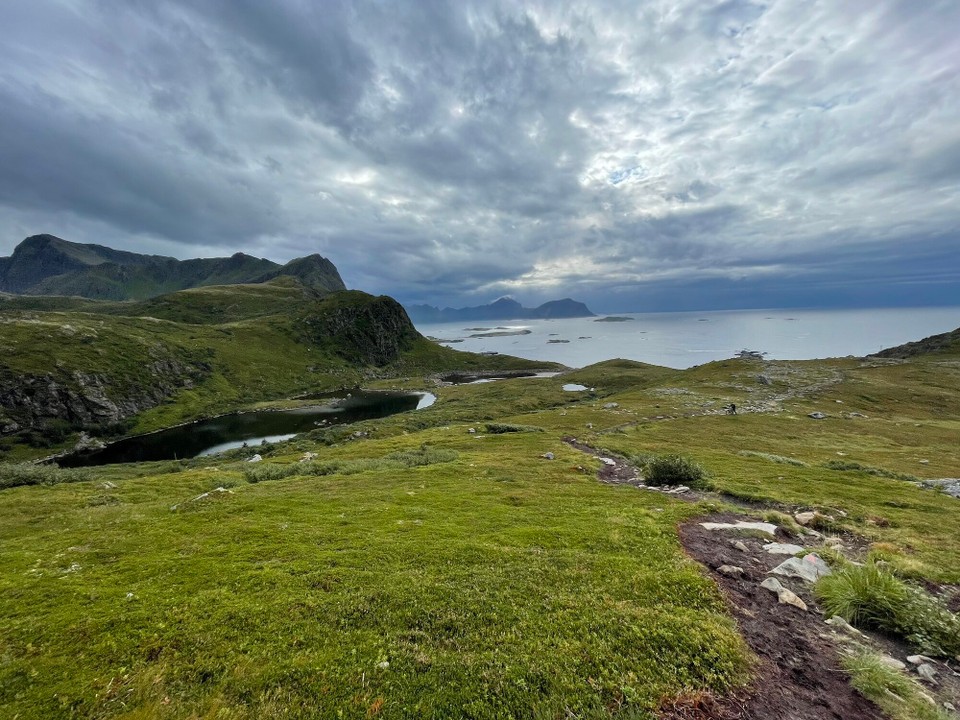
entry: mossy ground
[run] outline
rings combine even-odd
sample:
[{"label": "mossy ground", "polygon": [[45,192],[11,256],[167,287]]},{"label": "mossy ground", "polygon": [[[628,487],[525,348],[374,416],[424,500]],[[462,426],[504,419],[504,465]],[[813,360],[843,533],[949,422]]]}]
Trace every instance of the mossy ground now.
[{"label": "mossy ground", "polygon": [[[960,421],[960,367],[951,355],[892,365],[845,360],[802,363],[725,362],[682,371],[619,362],[605,363],[566,376],[440,388],[432,408],[361,424],[367,439],[327,430],[264,450],[264,464],[293,464],[308,450],[351,471],[247,483],[240,457],[96,469],[87,481],[0,491],[0,708],[9,717],[220,717],[547,718],[651,717],[662,698],[701,691],[722,692],[747,680],[751,661],[713,583],[681,552],[675,525],[710,508],[656,493],[596,482],[597,461],[562,443],[565,435],[627,455],[681,453],[705,465],[717,490],[784,509],[819,508],[834,515],[838,527],[881,543],[892,566],[915,578],[960,583],[960,501],[904,480],[825,466],[836,458],[919,478],[960,477],[956,443]],[[425,446],[443,450],[431,464],[402,468],[385,457]],[[485,434],[484,424],[494,422],[540,427],[542,432]],[[562,383],[574,381],[596,388],[593,393],[564,393]],[[764,412],[718,414],[726,402]],[[806,417],[814,409],[832,416],[820,422]],[[759,372],[772,375],[771,385],[756,382]],[[231,490],[191,500],[218,486]]]}]

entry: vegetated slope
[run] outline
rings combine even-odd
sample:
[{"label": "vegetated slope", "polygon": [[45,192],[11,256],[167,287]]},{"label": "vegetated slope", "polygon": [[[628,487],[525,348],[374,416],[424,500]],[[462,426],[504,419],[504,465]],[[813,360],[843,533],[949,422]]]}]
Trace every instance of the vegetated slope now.
[{"label": "vegetated slope", "polygon": [[317,255],[296,259],[284,265],[238,253],[228,258],[178,260],[173,258],[119,251],[101,245],[72,243],[50,235],[36,235],[22,240],[9,258],[0,258],[0,290],[25,295],[60,295],[113,300],[142,299],[197,286],[263,282],[282,275],[297,277],[305,285],[321,292],[332,292],[346,289],[336,267],[328,260]]},{"label": "vegetated slope", "polygon": [[928,354],[960,354],[960,328],[953,331],[927,337],[921,340],[882,350],[872,355],[871,357],[891,358],[903,359]]},{"label": "vegetated slope", "polygon": [[79,300],[80,311],[6,309],[18,303],[0,304],[0,433],[10,441],[42,445],[58,444],[78,430],[111,435],[133,428],[144,431],[210,414],[217,414],[258,401],[282,399],[293,394],[355,385],[373,377],[463,369],[531,368],[545,365],[506,357],[484,357],[440,347],[417,334],[401,306],[389,297],[374,297],[355,291],[323,294],[291,278],[282,277],[263,284],[223,286],[193,289],[141,302],[91,304]]},{"label": "vegetated slope", "polygon": [[[248,464],[249,451],[184,461],[70,471],[53,469],[38,481],[69,483],[0,490],[0,705],[10,717],[292,717],[655,718],[659,707],[710,706],[711,697],[731,692],[781,692],[779,686],[749,686],[750,659],[715,585],[680,549],[677,524],[718,510],[743,511],[720,495],[699,500],[597,481],[603,462],[564,443],[565,436],[638,465],[655,456],[681,453],[706,466],[715,489],[751,501],[748,511],[789,528],[784,513],[802,509],[821,513],[820,529],[866,558],[882,559],[908,579],[960,584],[960,501],[916,483],[960,475],[956,449],[960,407],[931,401],[960,394],[960,367],[923,357],[897,364],[857,359],[795,362],[732,359],[682,371],[622,361],[605,362],[564,376],[437,388],[433,407],[353,426],[321,429],[285,444],[257,448],[264,461]],[[796,609],[771,603],[770,623],[789,623]],[[725,538],[723,562],[744,562]],[[487,433],[487,422],[528,432]],[[572,380],[594,390],[564,392]],[[741,410],[736,416],[722,412],[731,401]]]}]

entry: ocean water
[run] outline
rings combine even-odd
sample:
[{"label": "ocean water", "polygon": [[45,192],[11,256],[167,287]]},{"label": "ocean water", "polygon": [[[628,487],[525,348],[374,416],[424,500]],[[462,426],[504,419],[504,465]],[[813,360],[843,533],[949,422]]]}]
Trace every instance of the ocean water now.
[{"label": "ocean water", "polygon": [[768,359],[808,359],[864,355],[960,327],[960,307],[855,310],[759,310],[637,314],[619,313],[615,315],[631,319],[625,322],[596,322],[599,318],[558,319],[554,320],[478,321],[416,325],[421,334],[453,342],[443,343],[452,348],[475,352],[496,352],[531,359],[554,361],[575,368],[609,359],[622,358],[680,369],[732,357],[744,349],[767,353]]}]

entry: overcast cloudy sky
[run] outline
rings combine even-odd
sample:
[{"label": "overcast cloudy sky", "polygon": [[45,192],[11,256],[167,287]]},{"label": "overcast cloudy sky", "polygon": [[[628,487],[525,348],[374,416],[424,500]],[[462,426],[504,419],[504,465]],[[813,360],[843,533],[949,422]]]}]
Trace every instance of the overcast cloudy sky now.
[{"label": "overcast cloudy sky", "polygon": [[958,0],[648,0],[581,2],[254,0],[4,0],[0,16],[0,256],[27,235],[48,231],[69,240],[186,258],[244,252],[280,261],[317,251],[335,261],[349,287],[435,304],[477,304],[508,294],[528,304],[566,295],[585,300],[599,311],[827,305],[960,304],[960,7]]}]

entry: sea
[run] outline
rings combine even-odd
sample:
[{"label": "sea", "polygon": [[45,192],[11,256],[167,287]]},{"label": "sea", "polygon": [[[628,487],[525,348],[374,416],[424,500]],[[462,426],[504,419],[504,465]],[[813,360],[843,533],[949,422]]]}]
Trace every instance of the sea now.
[{"label": "sea", "polygon": [[423,335],[441,340],[442,344],[458,350],[507,354],[529,359],[557,362],[575,368],[618,357],[678,369],[734,357],[743,350],[760,352],[768,359],[795,360],[867,355],[889,347],[960,328],[960,307],[836,310],[754,310],[664,313],[618,313],[613,316],[624,320],[605,323],[605,317],[543,320],[479,321],[415,325]]}]

